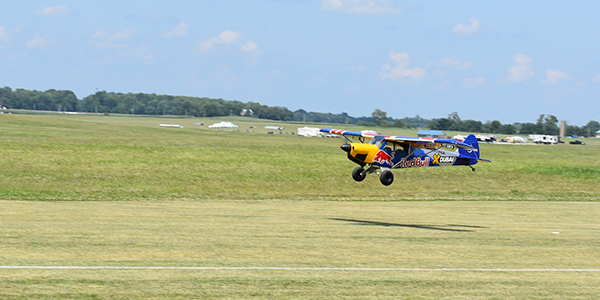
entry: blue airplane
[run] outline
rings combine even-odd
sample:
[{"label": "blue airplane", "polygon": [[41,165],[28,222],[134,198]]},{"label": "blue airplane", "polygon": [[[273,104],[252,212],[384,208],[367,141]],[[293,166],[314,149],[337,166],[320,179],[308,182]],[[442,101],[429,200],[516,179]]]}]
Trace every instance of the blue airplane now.
[{"label": "blue airplane", "polygon": [[[353,179],[358,182],[363,181],[369,173],[377,173],[382,184],[387,186],[393,183],[394,176],[391,170],[401,168],[450,166],[468,166],[475,172],[474,165],[481,161],[488,162],[492,161],[480,157],[479,146],[477,140],[473,134],[469,135],[463,142],[451,139],[446,139],[415,137],[392,136],[361,132],[357,132],[326,128],[321,128],[320,132],[343,135],[350,143],[342,144],[341,149],[347,153],[349,159],[359,165],[352,172]],[[353,143],[349,138],[357,138],[361,143]]]}]

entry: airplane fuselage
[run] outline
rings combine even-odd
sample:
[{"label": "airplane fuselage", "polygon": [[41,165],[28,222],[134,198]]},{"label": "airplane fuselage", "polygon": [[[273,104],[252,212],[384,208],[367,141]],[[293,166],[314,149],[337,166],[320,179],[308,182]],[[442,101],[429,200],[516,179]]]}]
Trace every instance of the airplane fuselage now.
[{"label": "airplane fuselage", "polygon": [[341,146],[342,150],[348,153],[348,158],[352,161],[364,167],[366,165],[375,165],[384,168],[392,169],[399,168],[425,167],[440,166],[465,165],[470,165],[470,159],[460,158],[458,153],[454,151],[442,149],[433,149],[427,144],[416,142],[399,143],[384,140],[385,136],[379,135],[373,138],[368,144],[358,143],[345,144]]}]

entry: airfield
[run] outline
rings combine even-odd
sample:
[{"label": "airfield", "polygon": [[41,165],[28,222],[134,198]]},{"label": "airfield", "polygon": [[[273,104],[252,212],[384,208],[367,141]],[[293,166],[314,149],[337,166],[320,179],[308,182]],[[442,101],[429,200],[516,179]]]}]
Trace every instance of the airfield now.
[{"label": "airfield", "polygon": [[[477,171],[458,167],[395,170],[396,180],[390,187],[383,187],[375,175],[358,184],[350,176],[354,165],[339,148],[345,139],[299,137],[290,133],[305,125],[357,130],[365,129],[349,125],[290,123],[236,117],[207,119],[79,115],[5,115],[0,115],[0,207],[0,299],[114,299],[267,298],[324,299],[355,298],[396,299],[595,299],[600,292],[600,188],[600,140],[586,139],[583,145],[526,145],[480,144],[482,156],[493,161],[476,165]],[[234,121],[240,131],[210,130],[205,126],[221,121]],[[413,136],[417,129],[376,128],[380,133]],[[266,126],[284,126],[283,134],[266,134]],[[160,128],[160,123],[179,124],[184,128]]]}]

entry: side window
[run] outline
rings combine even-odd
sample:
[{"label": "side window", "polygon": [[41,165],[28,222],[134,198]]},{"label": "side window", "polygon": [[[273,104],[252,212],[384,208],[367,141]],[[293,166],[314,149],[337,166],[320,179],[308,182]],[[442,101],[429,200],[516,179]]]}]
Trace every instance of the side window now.
[{"label": "side window", "polygon": [[383,149],[389,154],[391,154],[393,150],[394,144],[386,141],[383,141],[382,144]]},{"label": "side window", "polygon": [[403,145],[401,144],[394,143],[394,151],[397,152],[405,152],[405,149]]}]

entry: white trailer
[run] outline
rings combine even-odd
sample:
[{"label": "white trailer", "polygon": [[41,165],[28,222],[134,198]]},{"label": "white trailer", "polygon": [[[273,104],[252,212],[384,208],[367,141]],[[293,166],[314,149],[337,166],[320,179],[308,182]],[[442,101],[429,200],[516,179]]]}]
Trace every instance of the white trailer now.
[{"label": "white trailer", "polygon": [[558,136],[548,135],[529,135],[529,139],[534,143],[539,144],[555,144],[559,143],[559,141]]}]

